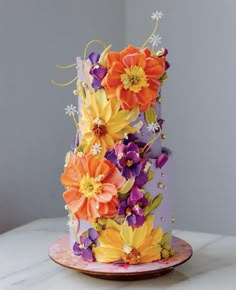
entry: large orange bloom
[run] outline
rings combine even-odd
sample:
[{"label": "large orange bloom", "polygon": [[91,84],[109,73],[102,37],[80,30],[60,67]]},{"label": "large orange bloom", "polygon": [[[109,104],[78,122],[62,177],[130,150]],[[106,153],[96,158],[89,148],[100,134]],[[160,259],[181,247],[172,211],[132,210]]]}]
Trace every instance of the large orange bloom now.
[{"label": "large orange bloom", "polygon": [[146,111],[149,106],[154,104],[157,93],[160,83],[158,79],[163,75],[165,68],[165,58],[152,56],[150,50],[148,49],[141,50],[130,45],[127,48],[120,52],[110,52],[107,56],[107,62],[108,72],[102,82],[108,98],[117,97],[120,101],[123,109],[132,109],[138,104],[141,111]]},{"label": "large orange bloom", "polygon": [[63,195],[64,199],[67,204],[70,211],[79,219],[85,219],[91,222],[95,222],[98,217],[114,217],[117,213],[117,207],[119,203],[117,196],[118,190],[125,182],[125,178],[121,176],[117,168],[109,161],[105,159],[99,161],[95,156],[89,155],[85,155],[81,157],[71,152],[68,164],[66,166],[64,172],[61,177],[61,182],[67,188]]}]

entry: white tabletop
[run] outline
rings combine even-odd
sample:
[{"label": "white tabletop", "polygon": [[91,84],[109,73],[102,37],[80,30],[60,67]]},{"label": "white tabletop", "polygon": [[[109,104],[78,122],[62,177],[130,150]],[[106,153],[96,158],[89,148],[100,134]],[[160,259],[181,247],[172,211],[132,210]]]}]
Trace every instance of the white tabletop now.
[{"label": "white tabletop", "polygon": [[25,289],[54,290],[66,289],[79,290],[88,289],[95,290],[119,289],[123,290],[166,289],[208,290],[213,289],[236,289],[236,237],[225,236],[195,232],[183,231],[174,230],[174,235],[183,239],[191,244],[194,253],[191,259],[184,264],[175,268],[173,271],[163,276],[153,279],[137,281],[109,281],[87,276],[74,270],[68,269],[56,264],[48,258],[48,247],[57,239],[67,234],[66,218],[58,218],[56,219],[41,219],[15,229],[0,236],[0,290],[16,289],[19,290]]}]

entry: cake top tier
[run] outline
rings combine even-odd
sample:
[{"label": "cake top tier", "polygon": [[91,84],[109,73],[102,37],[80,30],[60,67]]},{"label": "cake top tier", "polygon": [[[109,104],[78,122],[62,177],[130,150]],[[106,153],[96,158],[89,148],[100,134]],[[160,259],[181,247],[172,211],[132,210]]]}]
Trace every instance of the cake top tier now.
[{"label": "cake top tier", "polygon": [[[77,76],[71,81],[65,84],[53,83],[62,86],[67,86],[76,80],[76,88],[73,93],[78,96],[78,112],[75,106],[71,105],[66,107],[66,114],[73,117],[76,129],[76,135],[73,147],[77,153],[98,155],[97,157],[102,158],[119,143],[124,143],[124,139],[134,138],[142,143],[146,143],[143,148],[143,153],[151,152],[153,146],[153,153],[148,157],[157,157],[161,151],[161,142],[159,141],[162,134],[162,128],[163,120],[160,115],[160,106],[161,100],[160,91],[164,81],[168,77],[166,72],[170,65],[166,59],[168,53],[167,49],[157,47],[161,44],[161,37],[156,33],[159,21],[163,17],[163,13],[157,11],[152,14],[152,18],[155,23],[153,31],[144,43],[140,48],[129,45],[121,51],[113,51],[110,44],[109,46],[99,40],[92,40],[85,46],[83,57],[76,57],[76,63],[67,67],[76,66],[77,72]],[[99,43],[103,48],[100,54],[96,50],[88,53],[93,43]],[[78,118],[74,115],[78,114]]]}]

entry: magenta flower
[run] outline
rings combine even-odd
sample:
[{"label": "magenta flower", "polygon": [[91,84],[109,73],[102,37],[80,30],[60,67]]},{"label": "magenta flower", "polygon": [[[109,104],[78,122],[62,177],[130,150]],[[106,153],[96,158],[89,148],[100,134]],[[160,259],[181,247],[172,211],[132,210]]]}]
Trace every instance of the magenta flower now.
[{"label": "magenta flower", "polygon": [[75,255],[80,256],[81,256],[84,261],[93,262],[95,259],[92,250],[92,245],[95,244],[98,237],[99,236],[97,230],[96,232],[93,228],[89,228],[91,229],[88,229],[88,236],[80,235],[79,240],[79,242],[75,242],[73,246],[73,251]]},{"label": "magenta flower", "polygon": [[165,165],[168,160],[168,155],[165,153],[161,153],[156,160],[156,166],[157,168],[161,168]]},{"label": "magenta flower", "polygon": [[121,202],[118,209],[118,215],[122,215],[125,216],[125,219],[128,223],[128,225],[136,227],[142,226],[145,220],[144,213],[143,211],[144,207],[148,205],[148,201],[141,190],[136,186],[134,186],[131,191],[128,199]]},{"label": "magenta flower", "polygon": [[93,77],[92,87],[95,89],[99,89],[102,87],[101,84],[102,79],[104,78],[107,72],[107,68],[103,66],[98,63],[100,56],[101,55],[95,52],[92,52],[89,56],[89,58],[92,64],[92,66],[89,72]]}]

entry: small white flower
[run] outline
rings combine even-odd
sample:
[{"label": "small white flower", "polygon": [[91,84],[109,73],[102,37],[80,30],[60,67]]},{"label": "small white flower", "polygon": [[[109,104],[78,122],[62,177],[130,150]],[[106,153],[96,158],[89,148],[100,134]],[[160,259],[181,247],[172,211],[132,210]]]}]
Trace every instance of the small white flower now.
[{"label": "small white flower", "polygon": [[72,228],[76,223],[76,220],[74,220],[70,219],[67,223],[67,225],[70,227],[68,228]]},{"label": "small white flower", "polygon": [[148,131],[153,131],[151,132],[155,133],[155,131],[159,131],[159,127],[157,122],[151,122],[153,123],[149,123],[147,127]]},{"label": "small white flower", "polygon": [[70,118],[73,114],[77,114],[76,107],[71,104],[72,105],[67,105],[65,108],[65,114],[70,116]]},{"label": "small white flower", "polygon": [[129,245],[125,244],[123,247],[123,252],[127,254],[131,253],[132,249]]},{"label": "small white flower", "polygon": [[160,12],[157,11],[153,13],[152,14],[151,18],[154,20],[158,20],[162,18],[163,14],[160,10]]},{"label": "small white flower", "polygon": [[99,143],[95,143],[92,147],[91,149],[91,153],[94,155],[96,155],[100,153],[102,149],[101,145]]},{"label": "small white flower", "polygon": [[162,39],[157,33],[157,35],[153,34],[150,38],[149,42],[154,46],[158,46],[161,42],[161,38]]}]

